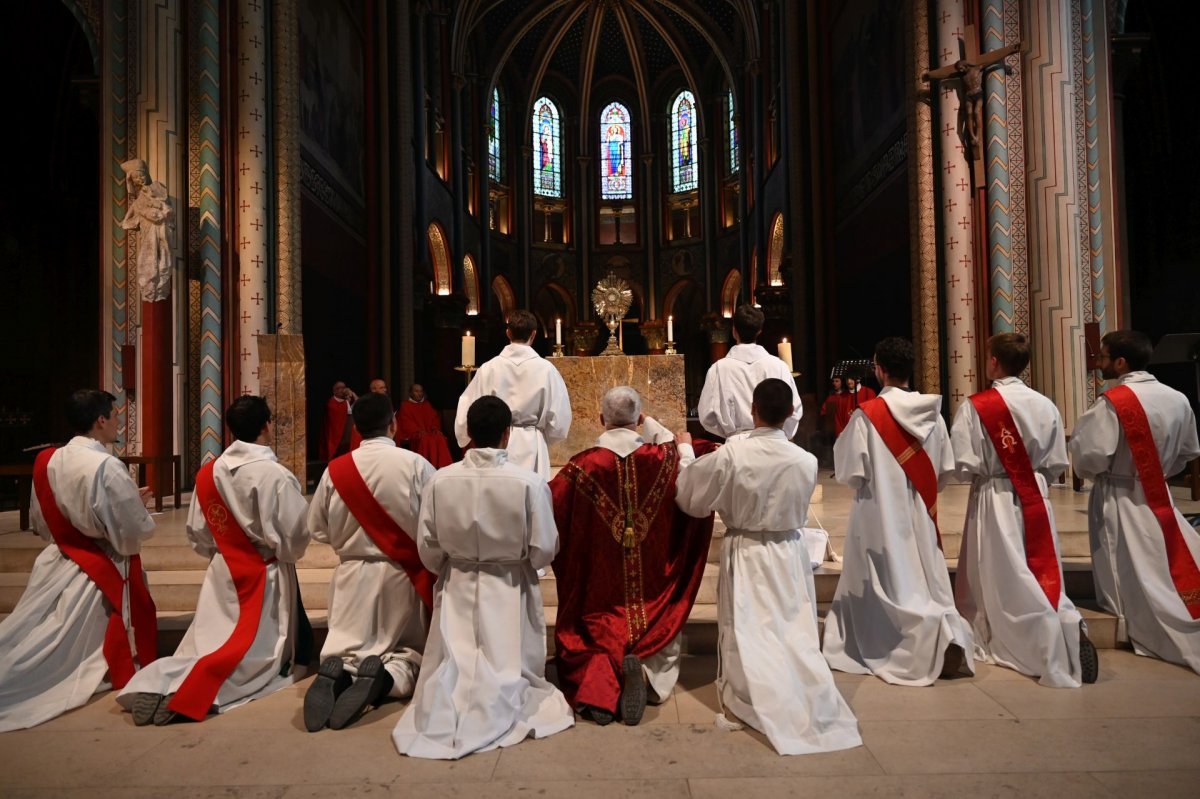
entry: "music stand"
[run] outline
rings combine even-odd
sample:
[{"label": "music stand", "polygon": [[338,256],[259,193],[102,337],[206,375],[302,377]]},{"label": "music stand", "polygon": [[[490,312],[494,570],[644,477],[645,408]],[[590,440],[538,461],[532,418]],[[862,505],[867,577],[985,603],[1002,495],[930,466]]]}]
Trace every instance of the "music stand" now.
[{"label": "music stand", "polygon": [[1168,334],[1163,337],[1155,348],[1149,364],[1154,365],[1167,365],[1191,363],[1193,366],[1196,394],[1195,402],[1200,403],[1200,333],[1187,333],[1185,334]]}]

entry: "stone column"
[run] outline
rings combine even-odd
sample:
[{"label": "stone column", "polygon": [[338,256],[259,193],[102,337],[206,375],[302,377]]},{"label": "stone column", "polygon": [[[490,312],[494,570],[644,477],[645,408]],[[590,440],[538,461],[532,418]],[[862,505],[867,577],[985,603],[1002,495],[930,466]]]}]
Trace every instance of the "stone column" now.
[{"label": "stone column", "polygon": [[926,87],[920,77],[929,67],[928,0],[909,0],[905,3],[906,47],[908,170],[910,206],[913,339],[916,355],[914,382],[927,392],[939,391],[941,384],[941,352],[937,258],[937,228],[934,191],[934,167],[932,132],[932,112],[926,96]]},{"label": "stone column", "polygon": [[280,333],[298,335],[302,333],[301,222],[301,183],[299,111],[300,99],[299,27],[297,0],[273,0],[272,7],[273,131],[274,197],[276,322]]},{"label": "stone column", "polygon": [[272,162],[268,151],[267,44],[267,22],[264,4],[258,0],[237,0],[238,35],[236,68],[237,116],[237,170],[236,203],[238,290],[238,373],[237,392],[241,394],[257,394],[259,390],[259,357],[257,351],[257,335],[268,332],[267,313],[272,286],[269,280],[268,241],[272,234],[269,215],[273,199],[269,190],[269,172]]},{"label": "stone column", "polygon": [[[947,408],[952,415],[961,402],[979,388],[976,324],[977,302],[972,241],[973,224],[970,164],[958,128],[960,97],[955,81],[943,81],[933,88],[936,113],[936,158],[939,248],[943,267],[941,284],[943,305]],[[962,0],[937,0],[934,22],[936,33],[933,58],[935,68],[954,64],[961,57],[960,44],[966,37]],[[936,386],[921,385],[922,390],[935,392]]]}]

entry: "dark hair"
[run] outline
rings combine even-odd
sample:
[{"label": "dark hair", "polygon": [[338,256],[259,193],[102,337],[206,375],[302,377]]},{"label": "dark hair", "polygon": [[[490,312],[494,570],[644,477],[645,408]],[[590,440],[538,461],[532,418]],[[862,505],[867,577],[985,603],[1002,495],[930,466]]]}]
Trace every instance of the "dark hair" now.
[{"label": "dark hair", "polygon": [[1101,341],[1101,345],[1108,348],[1110,359],[1114,361],[1123,357],[1132,371],[1142,371],[1148,366],[1153,354],[1153,347],[1148,336],[1142,332],[1131,330],[1117,330],[1105,334]]},{"label": "dark hair", "polygon": [[1030,348],[1025,336],[1020,333],[1002,333],[994,335],[988,339],[988,350],[991,356],[995,357],[1008,376],[1017,376],[1028,366],[1030,359]]},{"label": "dark hair", "polygon": [[364,439],[385,436],[394,415],[391,399],[385,394],[369,393],[355,401],[352,410],[353,421],[356,429]]},{"label": "dark hair", "polygon": [[510,314],[507,321],[507,328],[514,342],[526,342],[538,330],[538,321],[534,314],[528,310],[518,309]]},{"label": "dark hair", "polygon": [[257,440],[264,427],[272,418],[270,409],[265,399],[259,396],[243,395],[234,400],[227,409],[225,415],[225,423],[237,440],[253,443]]},{"label": "dark hair", "polygon": [[505,432],[512,424],[512,414],[508,405],[498,397],[488,395],[475,400],[468,409],[467,418],[467,427],[469,435],[476,448],[489,448],[498,447]]},{"label": "dark hair", "polygon": [[874,356],[875,361],[891,379],[905,381],[911,380],[915,358],[914,348],[912,342],[906,338],[896,337],[889,337],[880,341],[876,346]]},{"label": "dark hair", "polygon": [[66,416],[72,431],[77,434],[85,434],[91,431],[98,417],[109,417],[113,412],[116,399],[114,395],[106,391],[97,389],[80,389],[71,394],[66,405]]},{"label": "dark hair", "polygon": [[770,426],[780,426],[794,411],[792,390],[783,380],[776,378],[768,378],[759,383],[753,391],[752,401],[759,418]]},{"label": "dark hair", "polygon": [[733,316],[733,326],[741,343],[752,344],[761,332],[764,324],[765,316],[761,309],[747,303],[737,307]]}]

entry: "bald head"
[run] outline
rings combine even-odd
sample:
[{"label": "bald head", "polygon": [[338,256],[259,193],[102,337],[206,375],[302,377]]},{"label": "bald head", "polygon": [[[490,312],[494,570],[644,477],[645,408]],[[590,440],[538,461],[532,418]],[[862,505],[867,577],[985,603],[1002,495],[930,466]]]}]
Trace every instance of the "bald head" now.
[{"label": "bald head", "polygon": [[609,390],[602,399],[601,408],[602,419],[606,429],[635,426],[641,422],[641,398],[635,390],[627,386],[619,386]]}]

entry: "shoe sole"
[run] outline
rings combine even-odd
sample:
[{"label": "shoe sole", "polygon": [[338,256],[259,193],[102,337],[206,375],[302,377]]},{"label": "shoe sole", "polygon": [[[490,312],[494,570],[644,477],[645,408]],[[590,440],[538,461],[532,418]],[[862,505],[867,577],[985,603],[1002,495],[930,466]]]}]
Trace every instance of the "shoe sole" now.
[{"label": "shoe sole", "polygon": [[148,726],[153,724],[158,709],[164,698],[161,694],[150,693],[139,693],[134,695],[131,709],[133,720],[136,726]]},{"label": "shoe sole", "polygon": [[169,709],[169,705],[175,694],[169,694],[163,697],[156,710],[153,717],[153,722],[155,726],[166,726],[180,719],[186,718],[176,712]]},{"label": "shoe sole", "polygon": [[636,726],[642,719],[647,702],[647,691],[640,660],[634,655],[630,654],[625,656],[622,662],[623,685],[620,699],[622,720],[628,726]]},{"label": "shoe sole", "polygon": [[1094,645],[1081,630],[1079,645],[1079,649],[1082,683],[1087,684],[1094,684],[1098,679],[1099,672],[1098,653]]},{"label": "shoe sole", "polygon": [[358,674],[353,684],[339,696],[329,717],[329,728],[339,731],[354,722],[368,706],[377,704],[386,690],[390,688],[390,683],[381,659],[377,656],[370,656],[362,661],[358,669]]},{"label": "shoe sole", "polygon": [[303,706],[303,716],[307,732],[317,732],[325,727],[332,714],[338,697],[337,686],[344,673],[344,663],[340,657],[328,657],[320,664],[317,676],[305,695]]}]

